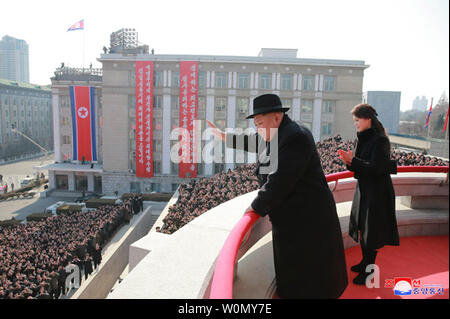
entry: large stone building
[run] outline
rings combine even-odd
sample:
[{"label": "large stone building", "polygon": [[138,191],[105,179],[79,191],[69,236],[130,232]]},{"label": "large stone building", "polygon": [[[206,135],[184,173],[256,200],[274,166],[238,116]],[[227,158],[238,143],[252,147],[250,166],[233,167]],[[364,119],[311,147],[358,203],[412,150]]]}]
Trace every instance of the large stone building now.
[{"label": "large stone building", "polygon": [[[51,187],[76,191],[101,191],[106,194],[131,192],[172,192],[185,179],[179,177],[178,166],[171,161],[171,149],[177,141],[171,140],[171,131],[180,124],[180,61],[196,61],[198,65],[197,117],[204,132],[206,119],[216,123],[221,128],[252,128],[254,123],[244,118],[252,111],[252,101],[257,95],[274,92],[280,96],[284,105],[292,109],[287,113],[295,120],[310,128],[316,141],[339,133],[345,138],[354,138],[354,130],[350,111],[353,106],[361,102],[364,70],[369,66],[362,61],[297,58],[297,49],[262,49],[258,56],[160,55],[148,52],[148,46],[143,50],[105,51],[98,60],[103,64],[101,71],[85,70],[80,73],[59,69],[52,80],[56,163],[49,167]],[[71,161],[72,136],[69,85],[89,85],[95,87],[97,115],[96,124],[98,159],[93,165]],[[140,61],[153,61],[153,178],[141,178],[136,176],[136,64]],[[198,163],[198,176],[209,176],[234,166],[236,158],[233,152],[232,161],[224,159],[224,155],[212,163]],[[245,155],[245,161],[251,162],[255,160],[255,155]]]},{"label": "large stone building", "polygon": [[23,40],[18,39],[5,35],[0,42],[0,79],[6,79],[14,81],[23,82],[29,82],[29,53],[28,44]]},{"label": "large stone building", "polygon": [[49,87],[42,86],[8,80],[0,79],[0,161],[4,161],[22,157],[28,154],[42,153],[42,149],[35,145],[22,135],[24,135],[31,139],[47,151],[53,150],[53,127],[51,102],[52,94]]}]

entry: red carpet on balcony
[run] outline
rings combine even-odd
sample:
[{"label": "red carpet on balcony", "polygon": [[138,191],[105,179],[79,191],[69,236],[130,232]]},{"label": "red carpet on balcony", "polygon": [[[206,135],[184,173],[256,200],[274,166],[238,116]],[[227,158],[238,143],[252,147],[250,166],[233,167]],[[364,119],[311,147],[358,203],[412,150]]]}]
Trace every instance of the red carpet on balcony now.
[{"label": "red carpet on balcony", "polygon": [[[347,269],[349,277],[349,285],[341,296],[341,299],[443,299],[449,299],[449,236],[425,236],[421,237],[404,237],[400,238],[400,246],[386,246],[379,250],[375,264],[379,267],[380,273],[379,288],[370,288],[353,284],[353,279],[357,274],[350,271],[350,267],[360,262],[361,258],[361,250],[359,245],[346,250],[346,257]],[[420,285],[416,285],[417,290],[413,287],[411,295],[396,295],[392,286],[390,288],[386,287],[393,283],[396,277],[404,277],[412,280],[420,280]]]}]

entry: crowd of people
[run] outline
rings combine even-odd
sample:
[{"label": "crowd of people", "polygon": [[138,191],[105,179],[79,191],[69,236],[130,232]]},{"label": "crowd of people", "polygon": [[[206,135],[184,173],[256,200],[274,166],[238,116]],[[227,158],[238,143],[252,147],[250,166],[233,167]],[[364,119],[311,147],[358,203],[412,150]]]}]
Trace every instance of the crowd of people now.
[{"label": "crowd of people", "polygon": [[66,279],[71,273],[66,272],[66,266],[71,264],[78,266],[81,281],[82,272],[85,279],[98,267],[102,258],[102,249],[108,242],[119,228],[130,221],[133,215],[142,211],[143,196],[134,196],[117,205],[104,206],[84,212],[68,212],[52,216],[40,221],[21,224],[11,227],[0,227],[0,299],[33,298],[43,299],[58,298],[68,293]]},{"label": "crowd of people", "polygon": [[256,164],[243,165],[231,170],[221,172],[210,178],[191,179],[189,183],[182,183],[178,189],[178,198],[176,203],[169,207],[167,215],[163,220],[163,225],[161,228],[157,227],[156,230],[162,233],[171,234],[195,218],[212,208],[226,201],[238,196],[255,190],[259,188],[259,184],[255,174]]},{"label": "crowd of people", "polygon": [[[180,184],[178,198],[175,204],[170,206],[167,214],[163,221],[162,227],[157,227],[157,231],[162,233],[171,234],[195,218],[212,208],[233,198],[258,189],[259,185],[256,174],[256,164],[249,164],[240,166],[234,169],[219,173],[211,177],[207,178],[192,179],[187,183]],[[347,170],[346,166],[336,153],[340,149],[345,150],[354,149],[356,145],[354,140],[344,140],[339,134],[316,143],[316,146],[321,158],[321,162],[325,175],[333,173],[342,172]],[[448,166],[449,162],[439,158],[426,155],[422,153],[408,152],[392,149],[391,158],[397,161],[398,166],[405,166],[409,165],[418,166]]]}]

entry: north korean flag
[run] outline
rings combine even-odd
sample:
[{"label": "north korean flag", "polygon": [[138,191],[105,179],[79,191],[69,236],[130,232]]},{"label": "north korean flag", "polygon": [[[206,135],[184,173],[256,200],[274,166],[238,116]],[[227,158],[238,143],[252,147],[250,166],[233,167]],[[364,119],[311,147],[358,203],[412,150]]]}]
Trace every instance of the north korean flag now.
[{"label": "north korean flag", "polygon": [[73,160],[97,161],[96,138],[96,134],[95,99],[95,88],[88,86],[70,86],[70,93],[72,116],[73,138]]}]

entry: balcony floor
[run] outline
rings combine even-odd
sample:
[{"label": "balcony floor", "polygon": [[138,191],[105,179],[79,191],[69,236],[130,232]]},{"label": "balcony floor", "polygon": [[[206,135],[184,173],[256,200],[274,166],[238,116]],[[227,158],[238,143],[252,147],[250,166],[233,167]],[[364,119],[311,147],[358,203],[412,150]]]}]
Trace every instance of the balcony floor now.
[{"label": "balcony floor", "polygon": [[[400,238],[400,246],[386,246],[381,249],[377,256],[376,263],[380,270],[380,275],[379,288],[370,288],[353,284],[352,281],[357,274],[349,270],[351,266],[360,262],[361,258],[361,251],[359,245],[346,250],[346,261],[348,269],[349,280],[349,284],[340,299],[449,299],[449,236],[422,236],[418,237],[404,237]],[[406,277],[415,280],[419,279],[421,286],[418,291],[418,294],[404,295],[400,296],[394,294],[393,288],[385,288],[385,280],[392,279],[396,277]],[[430,293],[430,286],[437,289],[442,287],[444,290],[442,294],[436,293]],[[420,288],[429,288],[426,291]]]}]

